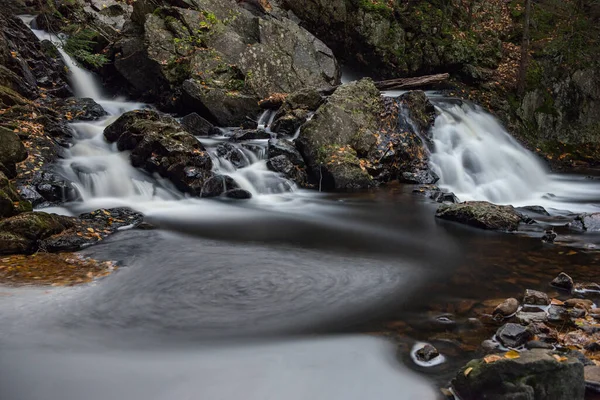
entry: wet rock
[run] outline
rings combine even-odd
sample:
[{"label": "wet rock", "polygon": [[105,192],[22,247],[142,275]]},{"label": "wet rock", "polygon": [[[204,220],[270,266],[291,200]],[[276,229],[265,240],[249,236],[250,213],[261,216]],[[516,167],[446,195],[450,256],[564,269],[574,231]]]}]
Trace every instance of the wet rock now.
[{"label": "wet rock", "polygon": [[551,305],[548,310],[548,320],[549,322],[558,323],[565,322],[570,320],[570,318],[567,311],[564,307],[553,305]]},{"label": "wet rock", "polygon": [[249,165],[249,161],[241,149],[230,143],[223,143],[218,145],[216,151],[218,156],[232,163],[237,169],[245,167]]},{"label": "wet rock", "polygon": [[550,216],[550,215],[546,210],[546,209],[540,206],[525,206],[523,207],[519,207],[518,210],[522,210],[525,212],[527,212],[539,215],[546,216]]},{"label": "wet rock", "polygon": [[4,167],[4,173],[7,174],[8,178],[14,178],[16,175],[16,171],[15,164],[19,163],[27,158],[27,151],[16,133],[3,127],[0,127],[0,162]]},{"label": "wet rock", "polygon": [[589,343],[584,346],[584,349],[589,352],[600,352],[600,343],[596,341],[596,342]]},{"label": "wet rock", "polygon": [[514,231],[518,229],[519,223],[523,221],[523,216],[519,213],[511,206],[500,206],[485,202],[475,201],[473,202],[467,202],[449,205],[443,205],[439,207],[436,213],[436,217],[462,223],[484,229],[506,231]]},{"label": "wet rock", "polygon": [[542,311],[536,312],[529,312],[519,311],[516,315],[517,320],[521,323],[526,325],[535,322],[544,322],[548,320],[548,316],[547,316],[546,312]]},{"label": "wet rock", "polygon": [[243,130],[235,134],[232,138],[233,141],[244,141],[251,140],[270,139],[272,138],[271,134],[262,129],[257,129],[255,130]]},{"label": "wet rock", "polygon": [[565,361],[559,362],[553,356],[553,351],[538,349],[521,352],[519,358],[513,359],[503,358],[492,363],[486,363],[483,359],[473,360],[463,367],[458,373],[452,384],[457,394],[464,400],[495,399],[542,399],[565,400],[583,400],[585,391],[584,374],[583,366],[577,359],[569,357]]},{"label": "wet rock", "polygon": [[45,102],[46,106],[56,111],[63,117],[70,121],[89,121],[96,120],[109,114],[100,105],[90,98],[69,98],[67,99],[55,99]]},{"label": "wet rock", "polygon": [[581,294],[582,295],[590,295],[594,296],[595,295],[600,294],[600,284],[590,282],[588,283],[579,283],[575,285],[574,290]]},{"label": "wet rock", "polygon": [[416,351],[416,356],[419,361],[428,362],[439,356],[439,351],[433,346],[429,344],[427,344],[422,347]]},{"label": "wet rock", "polygon": [[420,170],[422,171],[410,172],[403,172],[399,180],[402,182],[412,184],[433,184],[437,182],[439,178],[433,171],[427,170]]},{"label": "wet rock", "polygon": [[508,323],[498,329],[496,333],[497,340],[505,346],[513,348],[522,346],[524,344],[530,339],[532,335],[530,331],[525,326],[518,324],[512,323]]},{"label": "wet rock", "polygon": [[204,185],[201,192],[200,197],[207,198],[216,197],[220,196],[227,191],[239,188],[237,184],[234,179],[226,175],[215,175],[207,180]]},{"label": "wet rock", "polygon": [[489,340],[484,340],[481,345],[481,346],[484,351],[484,352],[489,353],[499,351],[500,344],[498,342],[491,340],[487,339]]},{"label": "wet rock", "polygon": [[301,187],[305,187],[307,185],[308,177],[305,170],[299,166],[295,165],[290,161],[286,155],[281,155],[271,158],[267,162],[267,166],[270,171],[276,172],[281,174]]},{"label": "wet rock", "polygon": [[590,316],[591,316],[596,319],[600,319],[600,308],[594,308],[590,310],[589,311]]},{"label": "wet rock", "polygon": [[184,128],[190,133],[195,136],[210,136],[211,129],[213,128],[213,124],[208,121],[196,113],[190,113],[182,118],[181,123]]},{"label": "wet rock", "polygon": [[538,339],[544,342],[551,343],[556,343],[558,339],[558,331],[550,327],[542,322],[533,322],[529,324],[529,329],[534,335],[538,337]]},{"label": "wet rock", "polygon": [[570,318],[576,319],[585,317],[586,313],[586,310],[581,308],[574,308],[567,310],[567,312]]},{"label": "wet rock", "polygon": [[446,192],[442,190],[438,187],[434,185],[422,185],[412,192],[423,195],[438,203],[458,203],[461,201],[451,192]]},{"label": "wet rock", "polygon": [[291,141],[284,139],[271,139],[268,143],[268,157],[273,158],[282,155],[286,156],[294,165],[302,167],[305,165],[304,160],[302,156]]},{"label": "wet rock", "polygon": [[248,191],[240,188],[226,191],[224,194],[225,197],[233,199],[248,199],[252,198],[252,194]]},{"label": "wet rock", "polygon": [[276,116],[273,122],[271,127],[272,131],[282,135],[293,136],[300,127],[305,123],[311,113],[307,110],[301,109],[295,109],[287,111],[282,112],[281,109]]},{"label": "wet rock", "polygon": [[546,349],[550,350],[554,348],[552,344],[537,340],[534,340],[527,342],[525,346],[528,350],[537,349]]},{"label": "wet rock", "polygon": [[591,310],[594,304],[591,300],[587,299],[582,299],[572,298],[574,299],[569,299],[565,301],[564,302],[564,306],[568,308],[578,308],[583,309],[587,311]]},{"label": "wet rock", "polygon": [[434,123],[436,116],[435,108],[423,91],[419,90],[413,90],[415,91],[410,91],[400,96],[400,100],[408,112],[408,115],[412,122],[416,125],[420,135],[423,137],[429,137],[428,133]]},{"label": "wet rock", "polygon": [[500,304],[494,309],[493,314],[495,316],[497,315],[503,317],[507,317],[512,315],[517,312],[519,305],[519,301],[514,298],[508,298]]},{"label": "wet rock", "polygon": [[572,222],[571,227],[575,229],[590,232],[600,232],[600,213],[595,213],[591,214],[582,214],[576,217],[574,221]]},{"label": "wet rock", "polygon": [[161,115],[153,111],[132,111],[124,114],[104,130],[104,137],[111,142],[116,142],[120,151],[131,150],[130,160],[133,166],[142,168],[151,173],[156,173],[168,179],[180,190],[196,195],[200,194],[205,183],[212,175],[212,162],[208,153],[193,135],[185,131],[181,125],[171,117]]},{"label": "wet rock", "polygon": [[547,294],[536,290],[526,289],[523,299],[523,303],[529,305],[537,305],[544,306],[550,304],[550,300],[547,295]]},{"label": "wet rock", "polygon": [[557,277],[552,280],[551,285],[560,289],[562,289],[570,292],[572,291],[574,286],[574,282],[572,278],[570,276],[563,272],[561,272]]},{"label": "wet rock", "polygon": [[584,367],[584,376],[586,388],[593,392],[600,393],[600,366],[593,365],[595,366],[588,366]]},{"label": "wet rock", "polygon": [[21,198],[8,178],[0,171],[0,218],[10,217],[27,211],[32,211],[32,206],[30,202]]},{"label": "wet rock", "polygon": [[305,88],[293,93],[286,97],[274,118],[272,126],[272,131],[282,134],[293,136],[303,123],[305,123],[311,112],[317,110],[324,100],[321,94],[315,88]]},{"label": "wet rock", "polygon": [[544,234],[541,239],[543,242],[548,243],[554,243],[555,239],[557,238],[557,234],[553,231],[555,230],[549,229],[551,230],[546,230]]},{"label": "wet rock", "polygon": [[73,226],[74,222],[72,218],[38,212],[26,212],[0,221],[0,254],[3,255],[19,253],[29,254],[34,252],[40,248],[40,241],[53,235],[60,233]]}]

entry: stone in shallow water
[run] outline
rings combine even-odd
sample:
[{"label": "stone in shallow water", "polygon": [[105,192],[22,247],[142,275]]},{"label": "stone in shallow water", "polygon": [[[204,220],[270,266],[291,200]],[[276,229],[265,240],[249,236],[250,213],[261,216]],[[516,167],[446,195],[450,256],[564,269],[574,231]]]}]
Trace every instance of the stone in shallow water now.
[{"label": "stone in shallow water", "polygon": [[584,369],[585,383],[587,388],[592,391],[600,393],[600,366],[586,366]]},{"label": "stone in shallow water", "polygon": [[532,336],[530,331],[525,326],[518,324],[512,323],[508,323],[498,329],[496,333],[497,340],[502,344],[507,347],[518,347],[526,343]]},{"label": "stone in shallow water", "polygon": [[424,362],[428,362],[439,356],[439,351],[433,346],[429,344],[427,344],[418,350],[417,349],[416,355],[417,359]]},{"label": "stone in shallow water", "polygon": [[560,289],[566,290],[571,292],[574,286],[574,282],[572,278],[570,276],[563,272],[561,272],[557,277],[552,280],[551,285]]},{"label": "stone in shallow water", "polygon": [[523,303],[530,305],[542,305],[542,306],[550,304],[550,300],[546,294],[542,292],[534,290],[527,289],[524,294]]},{"label": "stone in shallow water", "polygon": [[515,313],[519,307],[519,303],[517,299],[513,298],[508,298],[500,304],[494,309],[493,314],[495,316],[499,315],[503,317],[509,316]]},{"label": "stone in shallow water", "polygon": [[562,359],[552,351],[540,349],[520,352],[519,358],[514,359],[502,358],[494,362],[487,362],[482,359],[473,360],[463,367],[452,382],[453,387],[462,400],[500,399],[522,399],[583,400],[585,391],[584,368],[580,361],[574,357],[569,357]]},{"label": "stone in shallow water", "polygon": [[576,217],[574,221],[572,222],[571,227],[576,228],[574,229],[590,232],[600,232],[600,213],[594,213],[592,214],[582,214]]},{"label": "stone in shallow water", "polygon": [[435,217],[462,223],[484,229],[506,231],[514,231],[518,229],[519,223],[524,222],[524,217],[511,206],[500,206],[487,202],[476,201],[472,202],[465,202],[457,204],[447,205],[443,205],[439,207]]},{"label": "stone in shallow water", "polygon": [[546,312],[542,311],[536,312],[525,312],[521,311],[516,314],[516,317],[520,323],[527,324],[531,323],[532,322],[544,322],[548,320],[548,316],[547,316]]}]

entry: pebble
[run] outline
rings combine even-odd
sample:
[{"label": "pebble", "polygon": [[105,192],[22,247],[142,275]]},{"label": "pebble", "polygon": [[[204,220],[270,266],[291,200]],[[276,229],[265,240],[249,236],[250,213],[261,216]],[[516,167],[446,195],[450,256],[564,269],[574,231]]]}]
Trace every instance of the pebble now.
[{"label": "pebble", "polygon": [[590,390],[596,392],[600,392],[600,366],[585,366],[584,369],[584,374],[586,387]]},{"label": "pebble", "polygon": [[530,350],[535,348],[544,349],[553,349],[554,347],[552,344],[544,342],[537,340],[533,340],[526,343],[526,348]]},{"label": "pebble", "polygon": [[590,300],[586,299],[578,299],[574,298],[565,301],[564,304],[567,308],[583,308],[587,310],[590,310],[593,306],[594,303]]},{"label": "pebble", "polygon": [[481,344],[482,349],[486,352],[494,352],[498,350],[499,350],[500,344],[497,342],[487,339],[489,340],[484,340]]},{"label": "pebble", "polygon": [[548,320],[548,316],[546,312],[542,311],[534,312],[525,312],[521,311],[516,314],[516,317],[519,321],[520,322],[524,324],[528,324],[534,322],[544,322]]}]

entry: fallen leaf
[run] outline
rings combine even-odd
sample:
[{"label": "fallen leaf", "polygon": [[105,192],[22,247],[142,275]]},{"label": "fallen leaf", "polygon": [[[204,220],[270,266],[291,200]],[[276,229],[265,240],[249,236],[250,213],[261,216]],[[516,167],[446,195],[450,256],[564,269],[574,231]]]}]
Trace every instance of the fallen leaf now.
[{"label": "fallen leaf", "polygon": [[551,301],[551,305],[557,305],[561,306],[565,303],[557,299],[552,299]]},{"label": "fallen leaf", "polygon": [[503,358],[497,355],[490,355],[485,357],[484,356],[484,361],[489,364],[490,363],[492,363],[502,359]]},{"label": "fallen leaf", "polygon": [[568,360],[568,358],[563,356],[560,356],[556,354],[554,354],[553,357],[554,358],[558,361],[556,362],[563,362],[567,360]]},{"label": "fallen leaf", "polygon": [[467,376],[472,372],[473,368],[474,367],[471,367],[467,368],[464,372],[464,376]]},{"label": "fallen leaf", "polygon": [[514,350],[509,350],[504,356],[505,358],[512,359],[516,359],[520,358],[520,354],[518,351]]},{"label": "fallen leaf", "polygon": [[94,229],[92,228],[87,228],[87,231],[91,233],[95,232],[94,231]]}]

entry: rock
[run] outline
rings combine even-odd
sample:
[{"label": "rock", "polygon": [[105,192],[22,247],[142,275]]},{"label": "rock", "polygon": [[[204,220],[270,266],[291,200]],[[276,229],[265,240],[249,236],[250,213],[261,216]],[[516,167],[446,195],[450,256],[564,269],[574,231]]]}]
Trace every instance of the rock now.
[{"label": "rock", "polygon": [[520,311],[516,313],[516,317],[519,322],[526,325],[535,322],[544,322],[548,320],[548,316],[547,316],[546,312],[542,311],[534,312],[528,312]]},{"label": "rock", "polygon": [[552,344],[544,342],[537,340],[533,340],[528,342],[525,345],[528,350],[537,349],[546,349],[550,350],[554,348]]},{"label": "rock", "polygon": [[512,315],[517,312],[519,305],[518,300],[514,298],[508,298],[496,307],[493,312],[493,316],[498,315],[506,318]]},{"label": "rock", "polygon": [[546,210],[546,209],[540,206],[525,206],[516,208],[520,211],[528,212],[534,214],[545,216],[550,216],[550,215]]},{"label": "rock", "polygon": [[59,113],[63,117],[70,121],[89,121],[96,120],[109,114],[100,105],[90,98],[69,98],[67,99],[54,99],[45,102],[45,106],[49,107]]},{"label": "rock", "polygon": [[226,191],[223,196],[230,198],[235,199],[248,199],[252,198],[252,194],[248,191],[243,189],[237,188],[239,189],[234,189]]},{"label": "rock", "polygon": [[[464,400],[495,399],[528,399],[583,400],[585,391],[584,372],[583,366],[577,359],[569,357],[564,361],[560,362],[555,359],[552,351],[539,349],[521,352],[519,358],[513,359],[504,358],[491,363],[486,363],[483,359],[473,360],[463,367],[452,382],[453,387],[460,398]],[[466,374],[468,368],[470,372]]]},{"label": "rock", "polygon": [[590,232],[600,232],[600,213],[594,213],[592,214],[582,214],[576,217],[574,221],[572,222],[571,227],[576,229],[585,231]]},{"label": "rock", "polygon": [[8,172],[8,178],[14,178],[16,175],[16,169],[15,164],[19,163],[27,158],[27,151],[16,133],[0,126],[0,162],[6,169],[5,173]]},{"label": "rock", "polygon": [[425,137],[429,138],[428,132],[433,125],[436,117],[436,113],[435,108],[423,91],[419,90],[414,90],[401,95],[399,99],[403,107],[407,110],[409,118],[416,126],[421,137]]},{"label": "rock", "polygon": [[232,138],[233,141],[238,141],[259,140],[270,139],[273,137],[269,133],[262,129],[257,129],[255,130],[243,130],[235,134]]},{"label": "rock", "polygon": [[185,131],[182,126],[169,116],[162,116],[153,111],[133,111],[124,114],[113,123],[105,129],[104,135],[109,142],[116,142],[120,151],[131,150],[131,161],[133,166],[142,168],[151,173],[157,173],[171,181],[178,189],[199,196],[205,183],[212,175],[212,162],[208,153],[193,135]]},{"label": "rock", "polygon": [[415,352],[417,359],[424,362],[428,362],[439,356],[439,351],[433,346],[429,344],[427,344],[422,347]]},{"label": "rock", "polygon": [[421,194],[436,202],[441,203],[458,203],[461,201],[451,192],[446,192],[442,190],[438,187],[434,185],[422,185],[417,188],[413,190],[413,193]]},{"label": "rock", "polygon": [[574,299],[569,299],[564,302],[564,306],[568,308],[578,308],[583,309],[587,311],[591,310],[594,304],[591,300],[587,299],[582,299],[572,298]]},{"label": "rock", "polygon": [[549,229],[551,230],[546,230],[544,234],[541,239],[543,242],[548,243],[554,243],[555,239],[556,239],[557,235],[554,231],[555,230]]},{"label": "rock", "polygon": [[591,316],[596,319],[600,319],[600,308],[592,308],[589,312],[590,316]]},{"label": "rock", "polygon": [[286,97],[274,118],[271,128],[274,132],[291,136],[294,135],[301,125],[305,123],[311,112],[317,110],[324,100],[321,94],[316,89],[310,88],[306,88],[293,93]]},{"label": "rock", "polygon": [[249,160],[241,149],[230,143],[222,143],[217,146],[216,150],[217,156],[230,162],[237,169],[245,167],[249,165]]},{"label": "rock", "polygon": [[595,366],[588,366],[584,367],[584,376],[586,388],[593,392],[600,393],[600,366],[593,365]]},{"label": "rock", "polygon": [[572,278],[570,276],[563,272],[561,272],[557,277],[552,280],[551,285],[560,289],[562,289],[570,292],[573,290],[574,286],[574,282]]},{"label": "rock", "polygon": [[38,212],[26,212],[0,221],[0,255],[20,253],[28,254],[37,251],[40,245],[40,241],[53,235],[60,233],[73,226],[75,226],[71,218]]},{"label": "rock", "polygon": [[556,323],[560,323],[565,322],[570,320],[570,318],[567,311],[564,307],[553,305],[551,305],[548,310],[548,321],[551,322]]},{"label": "rock", "polygon": [[267,168],[270,170],[281,174],[288,179],[292,181],[301,187],[306,187],[308,178],[305,170],[299,166],[295,165],[290,161],[286,155],[280,155],[275,157],[271,158],[267,161]]},{"label": "rock", "polygon": [[207,180],[204,185],[200,194],[201,197],[206,198],[217,197],[230,190],[233,190],[239,188],[236,182],[230,177],[226,175],[215,175]]},{"label": "rock", "polygon": [[487,353],[495,352],[499,350],[500,344],[497,342],[487,339],[489,340],[484,340],[481,345],[482,349]]},{"label": "rock", "polygon": [[[238,126],[247,116],[254,117],[258,112],[258,101],[275,93],[290,93],[304,87],[330,87],[339,83],[340,70],[331,50],[306,30],[283,15],[254,14],[242,7],[240,2],[229,0],[202,1],[194,3],[141,0],[135,2],[132,17],[133,23],[129,34],[116,43],[114,49],[116,69],[134,89],[136,93],[143,94],[168,104],[175,101],[178,107],[191,112],[195,111],[211,122],[226,126]],[[232,14],[236,20],[232,24]]]},{"label": "rock", "polygon": [[298,149],[307,163],[310,174],[315,181],[320,183],[321,188],[325,190],[347,190],[368,188],[375,185],[371,177],[362,167],[358,153],[368,153],[376,143],[376,134],[378,127],[377,117],[383,110],[383,106],[379,92],[369,78],[359,81],[340,86],[323,106],[318,109],[314,117],[304,125],[296,142]]},{"label": "rock", "polygon": [[491,203],[478,201],[447,205],[443,205],[439,207],[436,213],[436,217],[465,224],[484,229],[506,231],[513,231],[517,230],[520,222],[523,221],[523,216],[519,213],[511,206],[499,206]]},{"label": "rock", "polygon": [[437,182],[439,178],[433,171],[427,170],[423,170],[415,172],[403,172],[399,180],[402,182],[412,184],[433,184]]},{"label": "rock", "polygon": [[529,305],[537,305],[544,306],[550,304],[550,300],[546,294],[542,292],[530,289],[526,289],[523,299],[523,303]]},{"label": "rock", "polygon": [[7,177],[0,171],[0,219],[17,215],[23,212],[32,211],[32,206],[30,202],[21,198]]},{"label": "rock", "polygon": [[196,113],[190,113],[182,118],[181,123],[185,130],[195,136],[210,136],[211,129],[213,128],[213,125],[208,121]]},{"label": "rock", "polygon": [[498,329],[496,333],[497,340],[502,344],[507,347],[514,348],[519,347],[526,343],[530,339],[532,335],[530,331],[525,326],[518,324],[512,323],[508,323]]},{"label": "rock", "polygon": [[292,142],[285,139],[272,139],[268,141],[268,146],[267,153],[269,158],[273,158],[282,155],[287,157],[287,159],[295,165],[300,167],[304,167],[305,163],[303,158],[299,151],[297,150]]},{"label": "rock", "polygon": [[296,132],[307,120],[310,115],[310,111],[303,109],[293,109],[295,110],[284,111],[280,110],[276,115],[274,120],[271,126],[272,131],[282,135],[294,136]]}]

